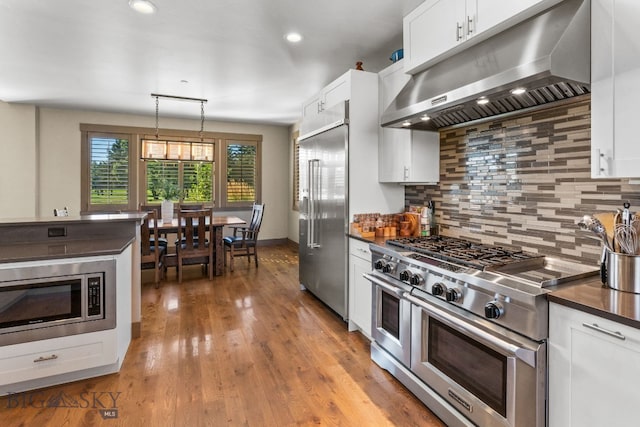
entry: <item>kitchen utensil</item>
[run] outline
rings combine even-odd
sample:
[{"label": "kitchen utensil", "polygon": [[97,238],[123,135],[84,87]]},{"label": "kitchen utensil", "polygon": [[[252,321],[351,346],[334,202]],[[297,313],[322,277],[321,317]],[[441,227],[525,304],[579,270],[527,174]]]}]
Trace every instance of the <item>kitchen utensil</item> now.
[{"label": "kitchen utensil", "polygon": [[619,246],[622,253],[629,255],[635,255],[637,250],[638,242],[638,237],[635,228],[630,224],[625,224],[624,222],[616,225],[615,233],[615,237],[616,241]]},{"label": "kitchen utensil", "polygon": [[614,238],[615,226],[615,212],[602,212],[593,214],[593,218],[598,219],[601,223],[606,231],[609,242],[612,242]]},{"label": "kitchen utensil", "polygon": [[588,215],[585,215],[578,223],[579,229],[590,231],[597,235],[601,240],[606,248],[613,251],[612,243],[609,239],[607,232],[602,223],[598,219]]}]

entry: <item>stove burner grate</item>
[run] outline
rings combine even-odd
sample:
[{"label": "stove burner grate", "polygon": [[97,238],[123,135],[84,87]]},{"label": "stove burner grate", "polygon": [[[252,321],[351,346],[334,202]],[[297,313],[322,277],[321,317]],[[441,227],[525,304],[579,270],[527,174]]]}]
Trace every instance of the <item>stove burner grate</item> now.
[{"label": "stove burner grate", "polygon": [[442,236],[432,236],[428,237],[411,237],[389,240],[387,244],[416,252],[449,262],[456,264],[483,270],[533,259],[543,258],[543,255],[525,252],[521,250],[477,243],[457,238]]}]

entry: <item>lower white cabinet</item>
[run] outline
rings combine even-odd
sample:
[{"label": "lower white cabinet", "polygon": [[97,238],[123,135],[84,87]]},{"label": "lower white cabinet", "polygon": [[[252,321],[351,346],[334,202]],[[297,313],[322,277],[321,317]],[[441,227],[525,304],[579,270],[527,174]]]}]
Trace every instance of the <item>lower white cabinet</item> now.
[{"label": "lower white cabinet", "polygon": [[371,318],[372,288],[371,283],[363,277],[363,273],[367,273],[371,272],[371,253],[369,249],[369,244],[354,238],[349,238],[349,331],[359,330],[370,339],[371,335]]},{"label": "lower white cabinet", "polygon": [[640,330],[606,319],[560,305],[551,302],[550,307],[549,368],[549,427],[587,427],[592,426],[625,427],[639,424],[639,414],[640,396],[638,390],[640,383]]}]

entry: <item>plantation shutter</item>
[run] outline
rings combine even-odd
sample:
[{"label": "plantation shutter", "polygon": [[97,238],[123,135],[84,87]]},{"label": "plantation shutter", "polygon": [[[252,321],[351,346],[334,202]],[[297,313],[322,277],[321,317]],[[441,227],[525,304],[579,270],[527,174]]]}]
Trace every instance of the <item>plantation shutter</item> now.
[{"label": "plantation shutter", "polygon": [[226,160],[227,171],[226,200],[229,205],[238,204],[251,204],[257,201],[257,143],[251,142],[230,142],[227,143]]},{"label": "plantation shutter", "polygon": [[127,206],[129,199],[129,139],[104,136],[91,136],[89,140],[90,170],[90,205],[96,205],[114,207]]}]

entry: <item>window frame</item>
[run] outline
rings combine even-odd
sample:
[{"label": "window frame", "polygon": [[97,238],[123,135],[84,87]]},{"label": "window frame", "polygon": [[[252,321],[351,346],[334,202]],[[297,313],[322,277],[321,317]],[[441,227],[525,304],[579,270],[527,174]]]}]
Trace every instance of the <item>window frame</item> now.
[{"label": "window frame", "polygon": [[[95,130],[83,130],[81,133],[82,142],[81,147],[81,212],[105,212],[114,211],[131,210],[136,208],[137,191],[136,178],[137,171],[135,159],[135,147],[137,144],[137,138],[135,134],[124,132],[114,132]],[[92,138],[103,138],[128,139],[128,177],[127,204],[91,204],[91,157],[90,142]]]},{"label": "window frame", "polygon": [[[262,199],[261,194],[262,181],[261,166],[262,153],[261,140],[244,140],[233,138],[227,138],[222,141],[220,149],[220,180],[219,184],[220,192],[220,208],[228,210],[247,208],[251,208],[254,203],[260,203]],[[228,177],[226,173],[228,165],[228,147],[231,145],[242,145],[253,146],[256,148],[255,171],[255,200],[247,201],[228,201],[227,182]]]},{"label": "window frame", "polygon": [[[146,199],[146,169],[140,157],[142,139],[155,139],[156,128],[81,123],[79,127],[81,132],[81,212],[130,211],[137,211],[140,204],[147,204]],[[129,199],[127,205],[116,205],[112,206],[102,205],[89,206],[90,198],[90,163],[88,137],[89,133],[116,135],[126,135],[129,140]],[[210,131],[202,132],[177,129],[159,129],[159,136],[173,140],[181,138],[192,141],[201,137],[206,141],[214,141],[214,165],[212,189],[213,207],[220,211],[243,210],[252,208],[253,202],[228,202],[226,191],[227,178],[226,173],[226,156],[228,143],[239,144],[256,144],[256,203],[260,203],[262,199],[262,173],[261,169],[262,157],[262,135]]]}]

